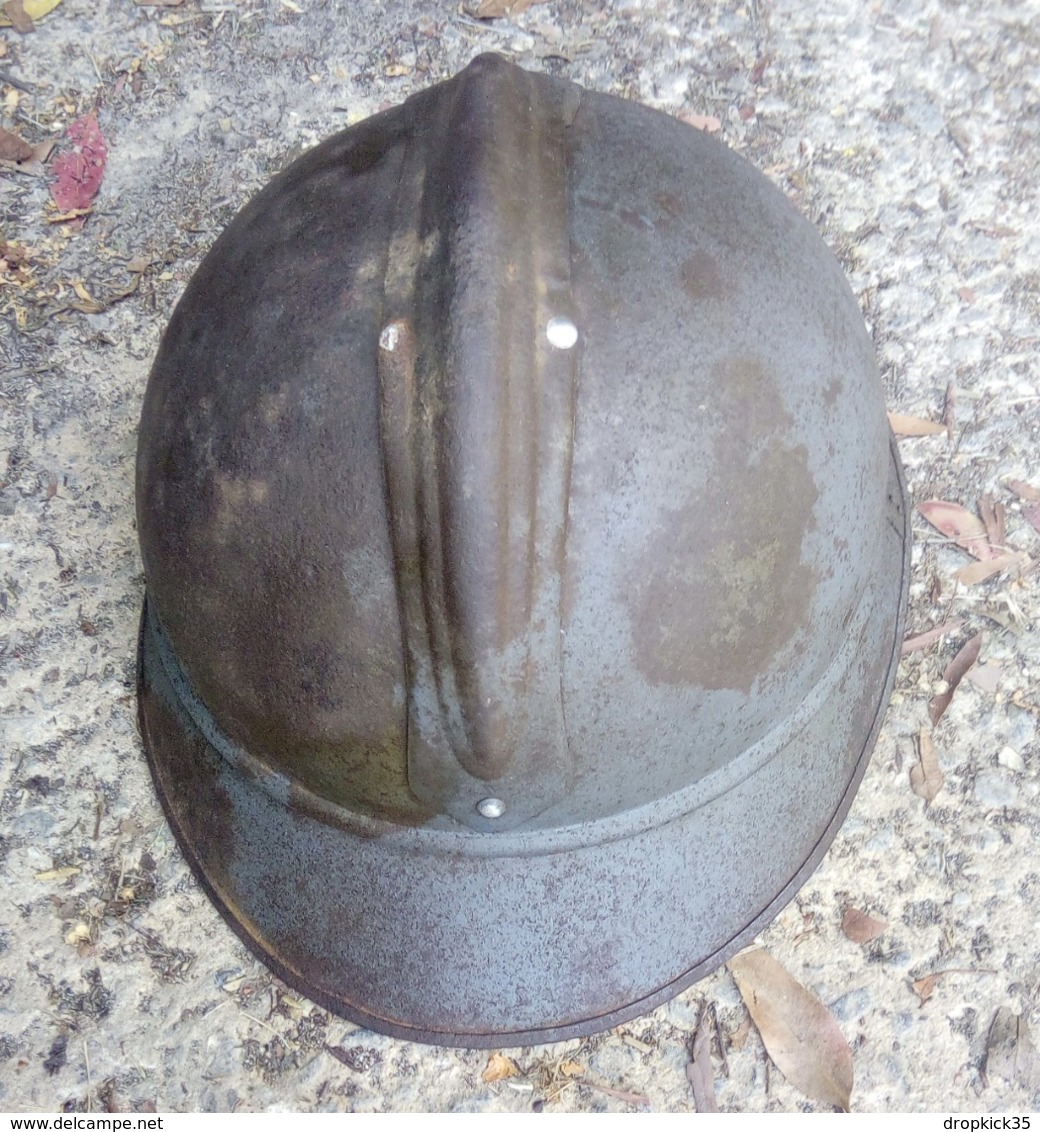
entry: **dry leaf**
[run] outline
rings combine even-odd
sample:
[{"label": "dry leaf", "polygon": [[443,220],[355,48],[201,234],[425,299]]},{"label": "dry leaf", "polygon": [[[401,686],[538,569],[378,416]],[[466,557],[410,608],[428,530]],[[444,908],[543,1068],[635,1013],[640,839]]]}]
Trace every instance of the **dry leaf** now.
[{"label": "dry leaf", "polygon": [[[61,0],[21,0],[19,7],[26,17],[33,22],[38,22],[57,7]],[[14,25],[7,11],[9,5],[5,4],[0,15],[0,27]]]},{"label": "dry leaf", "polygon": [[107,144],[93,112],[70,124],[66,135],[73,145],[73,150],[60,155],[53,163],[55,179],[50,192],[58,209],[64,211],[88,209],[100,187],[107,158]]},{"label": "dry leaf", "polygon": [[49,869],[35,874],[35,879],[39,881],[61,880],[65,880],[80,874],[82,870],[77,866],[69,866],[65,867]]},{"label": "dry leaf", "polygon": [[35,148],[16,134],[0,127],[0,160],[20,163],[30,159],[34,156]]},{"label": "dry leaf", "polygon": [[1022,514],[1038,533],[1040,533],[1040,505],[1031,505],[1022,508]]},{"label": "dry leaf", "polygon": [[751,1027],[751,1018],[745,1018],[727,1037],[729,1047],[738,1052],[743,1049],[749,1035]]},{"label": "dry leaf", "polygon": [[572,1060],[565,1060],[558,1065],[557,1070],[562,1077],[574,1078],[581,1077],[586,1071],[584,1066],[579,1062]]},{"label": "dry leaf", "polygon": [[773,58],[772,54],[765,54],[757,59],[752,68],[749,75],[750,81],[753,85],[757,85],[761,83],[766,69],[771,62]]},{"label": "dry leaf", "polygon": [[719,1112],[715,1095],[714,1082],[714,1071],[710,1056],[713,1028],[711,1021],[711,1013],[706,1005],[702,1007],[696,1031],[691,1043],[690,1054],[691,1059],[686,1068],[686,1075],[692,1089],[697,1113]]},{"label": "dry leaf", "polygon": [[955,388],[952,382],[948,382],[945,393],[943,415],[943,421],[945,425],[949,441],[953,444],[956,421],[956,397]]},{"label": "dry leaf", "polygon": [[1023,481],[1015,480],[1009,480],[1006,486],[1021,499],[1030,502],[1040,502],[1040,489],[1037,488]]},{"label": "dry leaf", "polygon": [[859,944],[864,944],[880,936],[889,927],[886,922],[876,919],[860,910],[850,907],[844,913],[841,926],[844,934],[852,941]]},{"label": "dry leaf", "polygon": [[942,423],[930,421],[922,418],[897,413],[889,412],[888,417],[891,429],[896,436],[911,437],[919,437],[929,435],[935,435],[946,431],[946,426]]},{"label": "dry leaf", "polygon": [[852,1054],[847,1042],[830,1011],[762,948],[731,958],[728,966],[771,1058],[790,1083],[810,1098],[848,1111],[853,1083]]},{"label": "dry leaf", "polygon": [[80,280],[73,280],[72,285],[73,289],[80,299],[89,304],[97,305],[97,302],[87,289],[84,283]]},{"label": "dry leaf", "polygon": [[478,18],[483,19],[497,18],[517,15],[537,3],[543,3],[547,0],[483,0],[473,14]]},{"label": "dry leaf", "polygon": [[932,737],[923,727],[919,733],[919,763],[910,769],[910,782],[913,792],[924,799],[926,805],[930,804],[942,788],[943,779]]},{"label": "dry leaf", "polygon": [[929,715],[933,725],[937,724],[947,709],[955,691],[965,674],[978,659],[984,635],[980,632],[966,642],[946,667],[943,673],[943,679],[947,685],[947,690],[932,698],[929,704]]},{"label": "dry leaf", "polygon": [[1018,235],[1018,231],[1005,225],[990,225],[972,221],[968,221],[965,226],[991,238],[995,238],[1012,237]]},{"label": "dry leaf", "polygon": [[9,0],[1,7],[7,22],[20,34],[28,34],[34,32],[35,28],[32,18],[24,11],[22,0]]},{"label": "dry leaf", "polygon": [[905,639],[901,648],[901,655],[905,656],[926,647],[943,636],[958,629],[963,625],[963,620],[955,619],[913,637]]},{"label": "dry leaf", "polygon": [[1000,557],[1001,552],[989,546],[985,526],[982,520],[958,504],[937,500],[931,500],[918,504],[918,510],[927,521],[978,559],[985,560]]},{"label": "dry leaf", "polygon": [[491,1054],[482,1075],[482,1079],[487,1083],[491,1083],[520,1075],[520,1070],[512,1059],[498,1052]]},{"label": "dry leaf", "polygon": [[1005,1008],[1000,1008],[994,1018],[987,1041],[986,1076],[998,1076],[1034,1091],[1040,1088],[1040,1055],[1025,1020]]},{"label": "dry leaf", "polygon": [[87,215],[92,211],[89,207],[88,208],[76,209],[71,210],[58,214],[48,215],[46,218],[48,224],[55,224],[78,220],[78,219]]},{"label": "dry leaf", "polygon": [[1022,568],[1028,565],[1031,561],[1028,555],[1019,552],[1015,552],[985,561],[978,561],[961,568],[955,572],[954,576],[957,581],[966,586],[976,584],[998,574],[1013,568]]},{"label": "dry leaf", "polygon": [[924,1005],[930,998],[934,992],[936,984],[943,978],[945,972],[935,972],[927,975],[919,979],[913,981],[912,986],[914,991],[918,996],[920,1001],[920,1005]]},{"label": "dry leaf", "polygon": [[697,129],[709,133],[718,132],[721,128],[721,120],[717,117],[710,115],[703,115],[683,110],[676,115],[680,120]]},{"label": "dry leaf", "polygon": [[992,496],[985,494],[980,497],[978,501],[979,512],[985,527],[990,545],[1003,551],[1006,549],[1006,509],[1002,504],[994,500]]}]

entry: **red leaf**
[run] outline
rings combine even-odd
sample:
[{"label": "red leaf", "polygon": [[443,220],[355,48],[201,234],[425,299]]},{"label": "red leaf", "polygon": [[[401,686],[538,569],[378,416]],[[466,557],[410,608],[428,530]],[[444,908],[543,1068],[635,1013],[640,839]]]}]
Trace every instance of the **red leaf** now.
[{"label": "red leaf", "polygon": [[5,129],[0,128],[0,159],[17,163],[26,161],[32,157],[35,150],[19,136]]},{"label": "red leaf", "polygon": [[104,172],[107,155],[107,144],[98,124],[96,114],[92,113],[70,124],[66,135],[73,144],[73,151],[62,154],[54,161],[53,166],[56,178],[51,187],[51,193],[57,207],[64,212],[89,208],[100,187]]},{"label": "red leaf", "polygon": [[1000,557],[1003,551],[990,547],[985,525],[979,518],[958,504],[937,500],[930,500],[918,504],[918,510],[927,521],[978,559],[985,561]]}]

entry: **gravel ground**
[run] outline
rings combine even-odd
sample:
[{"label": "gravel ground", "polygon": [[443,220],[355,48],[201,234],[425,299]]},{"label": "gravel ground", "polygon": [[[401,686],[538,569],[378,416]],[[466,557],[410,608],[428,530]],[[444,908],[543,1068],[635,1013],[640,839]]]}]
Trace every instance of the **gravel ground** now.
[{"label": "gravel ground", "polygon": [[[424,1048],[359,1030],[291,994],[248,955],[194,883],[161,815],[136,734],[133,659],[142,581],[134,528],[132,472],[137,421],[147,370],[173,304],[212,239],[255,189],[313,142],[454,72],[483,49],[679,114],[718,120],[718,135],[771,177],[813,221],[845,265],[875,339],[891,408],[938,419],[952,390],[953,433],[901,442],[912,495],[967,504],[988,492],[1008,506],[1008,544],[1040,558],[1040,539],[1005,483],[1040,478],[1040,207],[1040,0],[980,4],[937,0],[689,2],[678,0],[551,0],[509,20],[478,23],[452,2],[261,0],[148,8],[123,0],[65,0],[27,36],[4,30],[0,69],[32,89],[3,85],[2,124],[33,142],[60,137],[69,121],[97,106],[110,151],[102,189],[86,223],[50,223],[47,178],[0,169],[1,237],[10,247],[0,281],[0,855],[5,883],[0,919],[0,1110],[629,1110],[635,1093],[656,1110],[692,1110],[686,1047],[703,1003],[717,1014],[716,1091],[722,1109],[794,1111],[816,1108],[771,1068],[730,976],[722,971],[618,1032],[564,1045],[509,1051],[523,1075],[486,1084],[487,1053]],[[1040,808],[1037,574],[957,587],[952,573],[968,559],[917,518],[909,632],[919,632],[950,616],[965,621],[958,633],[905,660],[883,734],[856,804],[822,867],[761,939],[786,968],[831,1007],[854,1051],[854,1109],[997,1111],[1038,1106],[1040,1081],[986,1074],[987,1035],[1001,1008],[1040,1029]],[[927,808],[908,783],[929,698],[955,649],[978,630],[991,686],[964,682],[934,734],[945,786]],[[840,929],[848,905],[885,920],[889,928],[871,944],[853,944]],[[568,1080],[568,1060],[610,1093]]]}]

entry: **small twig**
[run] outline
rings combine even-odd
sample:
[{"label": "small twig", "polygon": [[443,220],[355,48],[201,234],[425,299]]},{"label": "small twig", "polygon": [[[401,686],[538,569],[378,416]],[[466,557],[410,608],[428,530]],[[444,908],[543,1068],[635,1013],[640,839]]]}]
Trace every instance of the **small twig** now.
[{"label": "small twig", "polygon": [[901,647],[901,655],[905,656],[926,647],[943,636],[952,633],[964,625],[963,619],[953,619],[922,633],[904,640]]},{"label": "small twig", "polygon": [[718,1022],[717,1010],[713,1002],[710,1008],[711,1012],[711,1021],[714,1031],[714,1036],[715,1046],[718,1052],[722,1065],[724,1076],[728,1078],[730,1074],[730,1070],[726,1048],[726,1044]]},{"label": "small twig", "polygon": [[945,424],[949,443],[954,443],[954,433],[956,425],[956,396],[954,386],[952,382],[948,382],[946,389],[943,416],[943,423]]},{"label": "small twig", "polygon": [[270,1031],[282,1044],[287,1051],[289,1047],[285,1040],[279,1032],[267,1023],[256,1017],[244,1011],[241,1011],[242,1016],[256,1023],[262,1027]]},{"label": "small twig", "polygon": [[575,1079],[575,1083],[580,1084],[625,1103],[646,1107],[650,1105],[649,1098],[643,1095],[612,1088],[608,1086],[595,1083],[584,1077]]},{"label": "small twig", "polygon": [[34,87],[16,78],[5,70],[0,70],[0,82],[5,83],[28,94],[34,93]]},{"label": "small twig", "polygon": [[91,1095],[92,1091],[91,1076],[87,1038],[83,1038],[83,1044],[84,1054],[87,1084],[87,1094],[86,1098],[87,1112],[92,1112],[92,1104]]}]

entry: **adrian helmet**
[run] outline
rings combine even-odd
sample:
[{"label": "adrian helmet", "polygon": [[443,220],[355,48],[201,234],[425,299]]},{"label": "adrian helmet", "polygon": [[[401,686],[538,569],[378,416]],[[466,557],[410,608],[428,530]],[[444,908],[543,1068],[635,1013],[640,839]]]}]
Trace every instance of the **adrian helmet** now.
[{"label": "adrian helmet", "polygon": [[869,337],[842,272],[813,228],[764,177],[718,141],[662,113],[481,55],[457,76],[337,135],[299,159],[247,204],[214,244],[175,309],[148,382],[140,430],[136,505],[147,586],[140,638],[139,719],[158,792],[185,856],[232,927],[278,975],[322,1005],[374,1029],[421,1041],[477,1046],[535,1043],[600,1030],[650,1009],[712,970],[772,919],[817,864],[849,808],[880,726],[899,653],[907,586],[906,500]]}]

